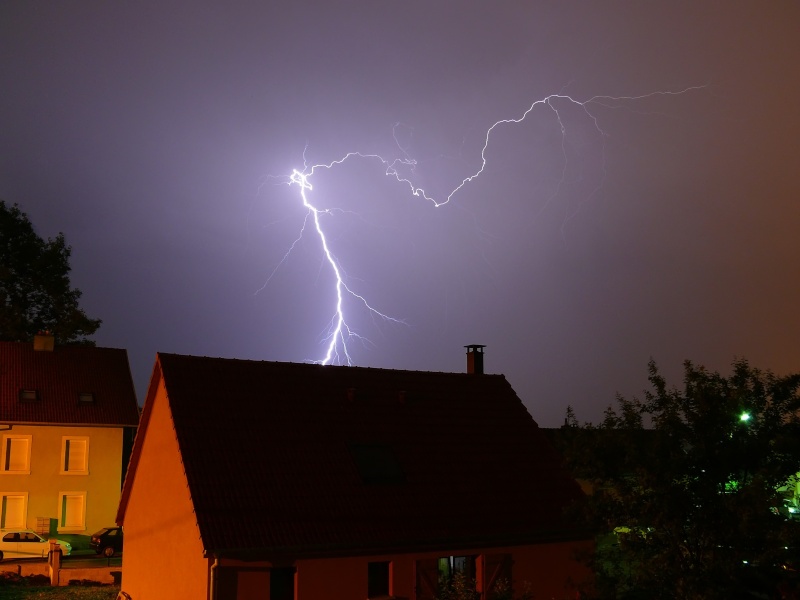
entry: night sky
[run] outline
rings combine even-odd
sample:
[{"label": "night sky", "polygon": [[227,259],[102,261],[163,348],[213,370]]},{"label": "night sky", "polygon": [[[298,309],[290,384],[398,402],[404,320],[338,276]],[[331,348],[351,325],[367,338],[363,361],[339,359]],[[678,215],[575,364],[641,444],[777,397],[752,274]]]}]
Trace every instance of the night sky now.
[{"label": "night sky", "polygon": [[480,167],[485,132],[498,120],[518,118],[536,101],[557,93],[583,103],[595,96],[640,98],[577,104],[563,98],[535,108],[522,123],[496,126],[491,135],[483,173],[439,208],[388,176],[379,160],[357,158],[315,173],[307,199],[326,212],[320,218],[347,285],[395,323],[371,314],[352,297],[345,301],[348,322],[364,339],[351,338],[348,348],[355,366],[463,372],[465,344],[486,344],[486,372],[504,373],[540,425],[557,426],[571,403],[580,421],[597,420],[616,394],[638,395],[647,387],[647,362],[652,356],[672,383],[679,383],[684,358],[724,372],[736,356],[780,374],[800,370],[798,295],[800,288],[800,194],[800,2],[792,1],[538,2],[455,1],[103,2],[5,2],[0,7],[0,199],[19,204],[45,238],[62,231],[72,247],[72,283],[83,291],[82,305],[89,316],[103,319],[96,344],[127,349],[141,401],[157,351],[299,363],[322,359],[335,300],[334,281],[296,186],[286,185],[294,168],[335,161],[351,151],[417,161],[401,172],[439,200]]}]

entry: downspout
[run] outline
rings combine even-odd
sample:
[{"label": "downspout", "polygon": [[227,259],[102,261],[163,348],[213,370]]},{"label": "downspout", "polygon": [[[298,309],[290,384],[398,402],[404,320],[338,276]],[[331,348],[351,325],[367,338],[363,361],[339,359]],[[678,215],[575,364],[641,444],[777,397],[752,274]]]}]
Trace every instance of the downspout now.
[{"label": "downspout", "polygon": [[215,554],[214,561],[211,567],[210,572],[210,589],[209,600],[216,600],[217,594],[217,581],[216,572],[219,566],[219,559]]}]

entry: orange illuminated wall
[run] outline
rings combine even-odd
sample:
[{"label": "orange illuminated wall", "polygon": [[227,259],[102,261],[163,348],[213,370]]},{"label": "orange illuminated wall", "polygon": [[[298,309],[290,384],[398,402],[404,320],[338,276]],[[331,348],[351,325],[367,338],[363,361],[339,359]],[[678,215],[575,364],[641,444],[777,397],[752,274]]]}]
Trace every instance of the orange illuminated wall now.
[{"label": "orange illuminated wall", "polygon": [[207,595],[210,561],[205,558],[182,465],[165,391],[162,380],[155,398],[135,477],[132,483],[124,524],[125,540],[123,563],[122,590],[136,600],[167,598],[206,599]]},{"label": "orange illuminated wall", "polygon": [[593,542],[561,542],[522,546],[517,546],[486,549],[474,549],[408,554],[301,560],[296,562],[297,572],[296,600],[349,600],[353,598],[367,599],[367,564],[372,561],[391,561],[391,586],[389,591],[392,596],[412,600],[417,598],[415,587],[417,561],[435,559],[451,555],[457,556],[491,554],[509,554],[512,564],[512,576],[515,596],[521,593],[525,584],[533,592],[534,598],[553,598],[574,597],[578,585],[588,582],[591,576],[590,571],[575,559],[576,552],[593,548]]}]

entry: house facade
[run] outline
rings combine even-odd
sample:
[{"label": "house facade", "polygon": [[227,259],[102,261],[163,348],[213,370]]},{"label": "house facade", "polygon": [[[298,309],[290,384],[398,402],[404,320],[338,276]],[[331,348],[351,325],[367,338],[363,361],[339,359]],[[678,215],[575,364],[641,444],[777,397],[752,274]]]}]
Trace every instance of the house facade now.
[{"label": "house facade", "polygon": [[138,406],[125,350],[84,346],[55,346],[52,336],[38,336],[33,344],[20,342],[0,342],[0,529],[23,528],[34,529],[42,533],[65,533],[88,534],[113,524],[120,496],[123,473],[123,451],[126,444],[130,446],[138,420]]},{"label": "house facade", "polygon": [[574,598],[576,586],[589,576],[575,553],[592,549],[591,537],[564,518],[563,509],[582,494],[576,483],[561,469],[559,457],[502,375],[435,373],[208,358],[158,354],[120,503],[118,521],[126,535],[122,590],[134,600],[178,597],[200,599],[338,600],[392,598],[432,600],[439,585],[461,571],[487,600],[509,585],[518,597],[524,590],[545,598]]}]

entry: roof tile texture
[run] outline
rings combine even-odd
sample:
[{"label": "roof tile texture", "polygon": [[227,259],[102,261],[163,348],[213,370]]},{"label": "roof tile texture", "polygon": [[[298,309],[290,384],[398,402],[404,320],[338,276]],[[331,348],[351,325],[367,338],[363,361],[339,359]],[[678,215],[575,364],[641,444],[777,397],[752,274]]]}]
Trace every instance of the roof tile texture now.
[{"label": "roof tile texture", "polygon": [[[559,457],[502,375],[471,375],[193,357],[161,353],[158,358],[203,543],[207,551],[254,550],[308,554],[385,551],[438,546],[458,547],[484,543],[511,543],[562,537],[572,528],[562,517],[563,508],[581,494],[577,485],[561,468]],[[351,451],[354,444],[389,445],[405,474],[405,483],[367,484],[362,481]]]},{"label": "roof tile texture", "polygon": [[[138,406],[126,351],[121,349],[103,348],[88,346],[56,346],[53,351],[34,350],[32,343],[16,342],[0,342],[0,423],[60,424],[100,426],[137,426],[139,417]],[[23,390],[36,390],[39,400],[20,403],[19,392]],[[90,403],[78,403],[78,397],[80,392],[91,392],[95,400]]]}]

